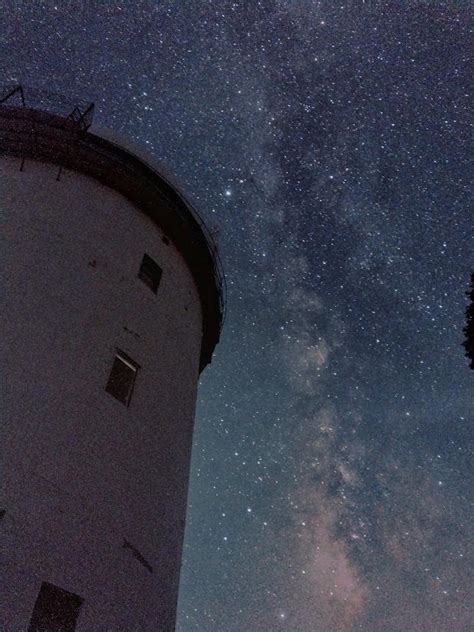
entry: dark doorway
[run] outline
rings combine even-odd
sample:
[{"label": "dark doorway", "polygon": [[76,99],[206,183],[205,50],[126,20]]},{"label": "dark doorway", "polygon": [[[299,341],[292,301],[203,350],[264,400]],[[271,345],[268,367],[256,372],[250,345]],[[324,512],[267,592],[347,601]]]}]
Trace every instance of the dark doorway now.
[{"label": "dark doorway", "polygon": [[28,628],[28,632],[74,632],[81,605],[82,605],[83,599],[76,595],[46,582],[43,582],[36,601],[30,623]]}]

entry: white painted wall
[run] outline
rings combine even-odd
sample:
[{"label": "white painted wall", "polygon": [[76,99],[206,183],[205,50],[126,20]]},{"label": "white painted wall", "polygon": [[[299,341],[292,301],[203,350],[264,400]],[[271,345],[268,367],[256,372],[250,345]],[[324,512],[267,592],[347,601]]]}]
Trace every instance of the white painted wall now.
[{"label": "white painted wall", "polygon": [[[174,625],[202,329],[200,300],[191,275],[175,246],[163,244],[158,226],[120,195],[85,176],[65,171],[57,183],[57,167],[28,161],[21,173],[19,159],[0,157],[0,209],[2,228],[0,259],[3,268],[1,341],[2,365],[2,465],[5,490],[0,509],[7,510],[0,526],[5,553],[0,628],[8,632],[25,631],[42,581],[49,581],[84,598],[77,628],[78,632],[113,631],[171,631]],[[141,365],[129,409],[106,392],[105,388],[117,346]],[[157,296],[136,276],[145,251],[164,269]],[[137,547],[155,571],[151,574],[122,545],[124,538]]]}]

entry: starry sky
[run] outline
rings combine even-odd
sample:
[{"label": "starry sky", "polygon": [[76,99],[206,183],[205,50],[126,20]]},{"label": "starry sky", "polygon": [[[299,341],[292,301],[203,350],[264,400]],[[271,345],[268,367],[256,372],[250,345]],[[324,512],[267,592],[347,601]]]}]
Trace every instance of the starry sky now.
[{"label": "starry sky", "polygon": [[212,364],[201,374],[179,606],[178,632],[472,631],[474,612],[468,596],[473,587],[472,513],[473,377],[461,344],[473,250],[468,161],[471,4],[466,1],[306,0],[57,0],[0,0],[1,23],[0,60],[2,82],[17,82],[95,101],[95,123],[126,135],[152,152],[201,212],[218,242],[228,284],[227,319]]}]

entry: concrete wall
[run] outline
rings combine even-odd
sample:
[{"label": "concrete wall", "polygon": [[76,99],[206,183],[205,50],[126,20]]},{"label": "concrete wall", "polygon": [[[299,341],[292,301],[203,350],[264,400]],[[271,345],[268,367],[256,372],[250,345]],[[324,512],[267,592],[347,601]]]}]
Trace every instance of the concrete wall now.
[{"label": "concrete wall", "polygon": [[[87,177],[65,171],[57,182],[57,167],[28,161],[21,173],[19,159],[1,157],[0,162],[0,209],[2,229],[0,256],[2,267],[2,470],[5,489],[0,508],[5,511],[0,530],[5,559],[1,596],[0,630],[25,632],[42,582],[47,581],[84,598],[77,626],[78,632],[109,631],[171,631],[174,625],[202,329],[201,309],[195,284],[174,244],[165,245],[159,228],[124,198]],[[117,347],[140,365],[131,401],[128,408],[105,391]],[[157,296],[136,276],[145,252],[164,269]],[[122,545],[125,539],[138,549],[152,569],[153,573]]]}]

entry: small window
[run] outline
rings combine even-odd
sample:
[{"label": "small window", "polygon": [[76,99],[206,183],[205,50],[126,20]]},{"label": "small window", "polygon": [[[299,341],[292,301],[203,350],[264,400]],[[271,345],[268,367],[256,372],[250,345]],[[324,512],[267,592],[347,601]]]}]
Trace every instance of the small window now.
[{"label": "small window", "polygon": [[47,582],[43,582],[40,589],[33,611],[28,630],[28,632],[74,632],[77,620],[83,599],[76,595]]},{"label": "small window", "polygon": [[144,254],[138,276],[156,295],[158,289],[162,274],[162,270],[158,264],[150,257],[146,254]]},{"label": "small window", "polygon": [[109,378],[106,388],[106,391],[127,406],[129,405],[137,372],[139,367],[127,355],[120,351],[117,351]]}]

